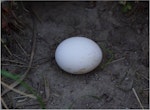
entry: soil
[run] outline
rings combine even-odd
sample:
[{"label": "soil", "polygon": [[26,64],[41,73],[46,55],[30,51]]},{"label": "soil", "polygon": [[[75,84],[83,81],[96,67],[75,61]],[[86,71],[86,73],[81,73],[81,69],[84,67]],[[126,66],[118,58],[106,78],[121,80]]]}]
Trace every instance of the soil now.
[{"label": "soil", "polygon": [[[45,100],[45,108],[50,109],[66,109],[70,108],[75,109],[129,109],[134,108],[138,109],[141,108],[133,90],[135,90],[144,108],[149,108],[149,50],[148,45],[149,41],[148,24],[149,18],[148,13],[149,2],[130,2],[133,8],[127,12],[123,12],[123,5],[118,2],[102,2],[98,1],[96,2],[14,2],[15,8],[13,9],[18,19],[24,24],[22,29],[18,32],[9,26],[9,32],[2,32],[2,38],[6,43],[6,44],[13,55],[11,56],[2,44],[2,69],[6,70],[14,74],[23,75],[28,66],[31,54],[33,42],[36,39],[35,51],[31,70],[28,73],[24,80],[29,85]],[[100,65],[93,71],[89,73],[81,75],[73,75],[61,70],[58,66],[55,60],[55,51],[60,42],[61,42],[65,39],[74,36],[84,36],[93,40],[102,48],[103,54],[103,59]],[[42,108],[37,100],[25,97],[10,90],[7,94],[3,95],[5,102],[9,108],[19,108],[24,109],[35,108]],[[5,60],[13,60],[24,63],[23,67],[18,67],[12,62]],[[15,88],[26,93],[31,93],[21,85],[19,85]],[[2,76],[2,81],[8,84],[15,82]],[[17,45],[19,44],[22,46],[25,52]],[[2,87],[2,94],[5,89],[6,88]],[[3,6],[9,2],[3,2]],[[16,43],[16,38],[17,40],[19,43]]]}]

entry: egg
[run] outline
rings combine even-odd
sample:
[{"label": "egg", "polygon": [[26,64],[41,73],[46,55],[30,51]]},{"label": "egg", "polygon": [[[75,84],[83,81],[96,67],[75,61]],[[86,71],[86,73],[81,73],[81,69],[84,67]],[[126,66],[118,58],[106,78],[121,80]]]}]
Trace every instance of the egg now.
[{"label": "egg", "polygon": [[55,58],[56,62],[61,69],[69,73],[74,74],[84,74],[89,72],[95,69],[100,63],[102,59],[102,51],[100,47],[92,40],[88,38],[84,37],[71,37],[61,42],[58,46],[55,52]]}]

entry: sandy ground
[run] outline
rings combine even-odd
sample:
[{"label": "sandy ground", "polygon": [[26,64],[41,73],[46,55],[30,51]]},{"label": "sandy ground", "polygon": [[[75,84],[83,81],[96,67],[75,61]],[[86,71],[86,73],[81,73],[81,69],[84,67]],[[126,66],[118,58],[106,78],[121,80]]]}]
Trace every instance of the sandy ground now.
[{"label": "sandy ground", "polygon": [[[39,66],[31,69],[24,81],[34,88],[42,97],[43,99],[47,99],[46,103],[46,108],[51,108],[55,109],[59,108],[64,109],[71,108],[102,109],[106,108],[115,109],[122,109],[141,108],[139,103],[134,94],[133,89],[134,88],[144,108],[148,108],[149,104],[148,100],[149,96],[149,74],[148,67],[149,69],[148,52],[149,54],[148,43],[149,38],[148,35],[148,7],[147,9],[148,2],[133,3],[134,10],[132,10],[127,13],[123,13],[121,10],[122,6],[117,2],[96,2],[96,7],[90,7],[92,6],[91,2],[25,2],[24,4],[25,8],[34,10],[35,15],[31,17],[30,14],[22,10],[18,11],[19,18],[28,25],[24,30],[24,34],[18,34],[18,40],[28,54],[30,54],[31,48],[33,41],[33,30],[30,29],[33,28],[36,36],[36,45],[34,58],[32,67]],[[81,75],[71,75],[61,70],[56,63],[54,55],[57,45],[65,39],[74,36],[84,36],[93,40],[101,47],[104,55],[102,63],[93,71],[87,74]],[[16,99],[19,95],[11,91],[4,98],[9,106],[13,108],[40,108],[37,100],[26,98],[20,99]],[[23,60],[15,58],[17,60],[26,62],[28,65],[29,58],[21,52],[15,44],[11,44],[9,48]],[[19,74],[23,74],[26,68],[14,67],[12,63],[8,66],[2,66],[3,69]],[[44,82],[47,80],[47,84],[50,91],[46,94]],[[2,48],[2,58],[10,58]],[[21,85],[16,88],[27,92]],[[2,37],[6,36],[2,33]]]}]

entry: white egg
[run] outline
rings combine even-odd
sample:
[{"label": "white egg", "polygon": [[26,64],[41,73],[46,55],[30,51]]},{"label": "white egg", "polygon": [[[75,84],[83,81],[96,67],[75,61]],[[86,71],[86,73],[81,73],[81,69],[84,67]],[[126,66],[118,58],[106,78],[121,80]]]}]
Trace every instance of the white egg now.
[{"label": "white egg", "polygon": [[72,37],[70,38],[69,38],[60,43],[57,48],[55,54],[55,58],[57,63],[60,68],[69,73],[76,74],[82,74],[87,73],[91,71],[97,67],[100,63],[102,59],[102,52],[99,46],[93,41],[92,40],[85,37]]}]

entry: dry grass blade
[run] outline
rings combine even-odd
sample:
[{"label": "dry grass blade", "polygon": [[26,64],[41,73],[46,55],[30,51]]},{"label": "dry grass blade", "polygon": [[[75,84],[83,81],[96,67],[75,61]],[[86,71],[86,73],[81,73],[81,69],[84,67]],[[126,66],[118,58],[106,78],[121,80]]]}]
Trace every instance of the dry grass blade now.
[{"label": "dry grass blade", "polygon": [[37,19],[41,24],[42,22],[42,20],[41,19],[36,12],[37,11],[35,11],[31,8],[32,13]]},{"label": "dry grass blade", "polygon": [[[12,66],[20,67],[24,68],[28,68],[28,66],[23,65],[10,65]],[[4,66],[9,66],[10,64],[0,64]],[[34,67],[29,67],[32,68],[37,68],[38,66]]]},{"label": "dry grass blade", "polygon": [[23,65],[26,63],[15,61],[15,60],[3,59],[2,58],[2,62],[8,62],[15,63]]},{"label": "dry grass blade", "polygon": [[[35,22],[33,18],[33,39],[32,51],[31,52],[29,64],[27,69],[24,74],[23,74],[19,80],[20,81],[17,81],[10,85],[10,86],[14,88],[15,87],[19,84],[21,83],[19,82],[22,82],[30,70],[32,65],[34,55],[35,51],[36,41],[35,31],[34,33],[35,29],[35,23],[34,22]],[[10,91],[11,90],[7,89],[1,94],[3,95]]]},{"label": "dry grass blade", "polygon": [[15,54],[13,54],[13,58],[14,57],[23,62],[25,62],[25,65],[28,61],[26,59],[19,56]]},{"label": "dry grass blade", "polygon": [[27,57],[29,56],[22,46],[14,36],[15,40],[20,48]]},{"label": "dry grass blade", "polygon": [[33,109],[33,106],[36,106],[40,104],[37,102],[33,102],[35,103],[16,103],[15,107],[16,106],[18,108],[23,107],[23,106],[27,108],[31,108],[32,107]]},{"label": "dry grass blade", "polygon": [[15,13],[13,12],[15,11],[11,11],[11,13],[15,19],[15,23],[18,28],[21,29],[19,28],[23,29],[24,24],[25,23],[21,22],[21,20],[19,20]]},{"label": "dry grass blade", "polygon": [[50,88],[48,79],[44,76],[43,75],[44,79],[45,91],[46,98],[45,101],[49,101],[48,100],[50,96]]},{"label": "dry grass blade", "polygon": [[116,60],[114,60],[108,64],[116,63],[117,62],[125,59],[125,57],[121,58]]},{"label": "dry grass blade", "polygon": [[24,11],[25,10],[28,14],[29,12],[30,11],[26,9],[22,1],[21,0],[21,4]]},{"label": "dry grass blade", "polygon": [[4,46],[10,55],[12,56],[12,54],[8,47],[7,46],[4,42],[2,38],[1,41]]},{"label": "dry grass blade", "polygon": [[7,88],[11,90],[12,90],[17,93],[25,96],[31,98],[36,99],[36,97],[35,96],[31,94],[27,94],[16,89],[12,87],[1,81],[1,84]]},{"label": "dry grass blade", "polygon": [[143,75],[137,72],[135,73],[140,76],[141,76],[147,80],[149,81],[149,79]]},{"label": "dry grass blade", "polygon": [[149,91],[149,88],[145,88],[147,89],[142,89],[145,91]]},{"label": "dry grass blade", "polygon": [[136,92],[134,88],[132,88],[132,90],[136,98],[139,103],[141,108],[144,109],[144,108]]},{"label": "dry grass blade", "polygon": [[[6,109],[9,109],[2,97],[1,96],[1,101],[3,105]],[[1,107],[1,109],[2,109],[2,108]]]}]

